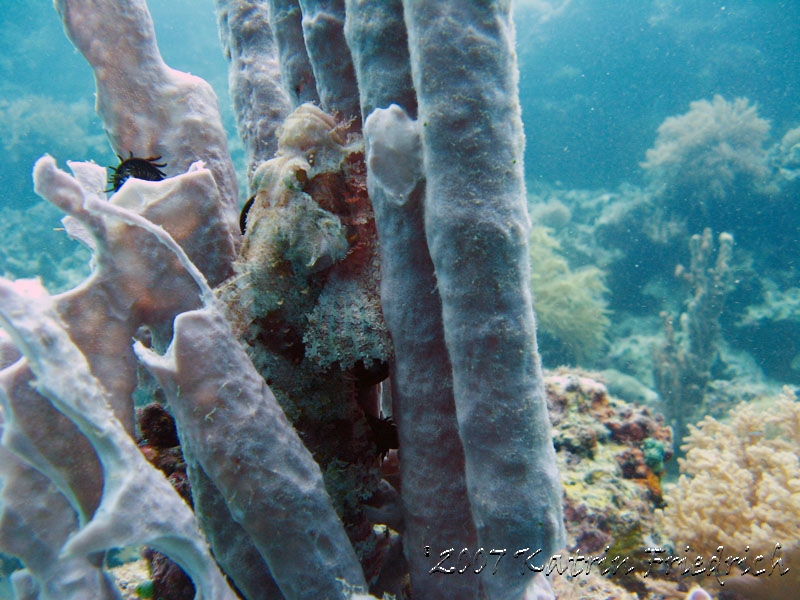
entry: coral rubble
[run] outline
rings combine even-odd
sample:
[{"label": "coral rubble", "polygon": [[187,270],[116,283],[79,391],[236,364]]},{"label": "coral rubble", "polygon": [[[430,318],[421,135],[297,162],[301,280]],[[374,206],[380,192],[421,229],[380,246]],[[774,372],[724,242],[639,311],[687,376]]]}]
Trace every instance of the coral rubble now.
[{"label": "coral rubble", "polygon": [[588,553],[600,553],[608,544],[618,549],[631,551],[643,547],[646,524],[653,522],[653,508],[662,505],[661,477],[664,471],[664,464],[672,456],[672,434],[661,418],[645,408],[627,404],[609,395],[604,385],[590,376],[564,370],[548,373],[546,380],[549,407],[554,426],[554,442],[563,475],[568,531],[568,547]]}]

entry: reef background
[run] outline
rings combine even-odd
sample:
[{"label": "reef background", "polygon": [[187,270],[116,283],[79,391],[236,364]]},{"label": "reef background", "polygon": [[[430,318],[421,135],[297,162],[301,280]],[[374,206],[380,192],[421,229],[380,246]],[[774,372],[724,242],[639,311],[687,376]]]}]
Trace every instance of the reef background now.
[{"label": "reef background", "polygon": [[[722,419],[737,401],[761,402],[785,385],[800,385],[800,274],[793,260],[800,252],[798,202],[800,163],[800,135],[790,135],[800,122],[800,7],[794,3],[657,1],[636,3],[525,0],[516,3],[521,98],[527,138],[526,163],[531,212],[542,247],[551,249],[548,273],[534,273],[534,292],[541,330],[540,344],[546,368],[567,364],[594,369],[616,396],[660,412],[678,431],[710,413]],[[88,254],[59,230],[61,214],[34,196],[29,175],[33,162],[47,151],[58,160],[93,160],[102,165],[115,164],[90,101],[94,88],[89,67],[67,41],[49,0],[24,2],[3,2],[0,48],[0,140],[4,165],[0,172],[0,272],[15,279],[40,274],[51,291],[66,290],[86,275]],[[204,77],[217,91],[234,164],[243,170],[244,153],[236,135],[227,89],[227,67],[219,47],[213,2],[199,10],[197,0],[149,3],[163,57],[172,67]],[[704,290],[725,289],[708,303],[699,274],[718,269]],[[693,347],[691,328],[682,328],[680,315],[705,325]],[[676,171],[667,167],[699,158],[706,169]],[[731,254],[720,263],[721,232],[732,235]],[[689,400],[692,410],[679,424],[673,419]],[[716,130],[712,137],[702,137],[700,124]],[[668,118],[685,117],[660,131]],[[679,370],[688,360],[694,371]]]}]

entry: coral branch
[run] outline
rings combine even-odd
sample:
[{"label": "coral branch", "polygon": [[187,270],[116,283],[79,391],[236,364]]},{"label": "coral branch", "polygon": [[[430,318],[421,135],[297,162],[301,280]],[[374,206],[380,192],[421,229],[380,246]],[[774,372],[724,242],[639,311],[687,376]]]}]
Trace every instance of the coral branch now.
[{"label": "coral branch", "polygon": [[[666,405],[667,416],[675,429],[676,446],[680,444],[686,433],[686,424],[695,421],[704,411],[704,399],[706,386],[711,379],[711,366],[718,354],[720,325],[719,320],[724,308],[724,300],[732,285],[731,261],[734,237],[727,233],[720,233],[716,261],[712,268],[712,263],[715,246],[710,228],[706,228],[701,236],[696,234],[690,239],[691,267],[685,278],[692,284],[693,294],[679,320],[681,329],[680,336],[676,335],[672,317],[662,312],[665,325],[665,341],[654,353],[654,377],[658,391]],[[680,265],[677,272],[684,273]]]}]

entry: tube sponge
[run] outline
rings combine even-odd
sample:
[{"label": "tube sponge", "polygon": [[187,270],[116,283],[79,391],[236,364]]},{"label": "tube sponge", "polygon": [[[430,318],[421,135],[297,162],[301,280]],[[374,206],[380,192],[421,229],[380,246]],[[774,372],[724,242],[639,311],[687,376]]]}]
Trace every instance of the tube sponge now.
[{"label": "tube sponge", "polygon": [[[479,542],[484,547],[541,548],[545,557],[556,551],[564,541],[560,486],[546,404],[529,287],[528,227],[522,164],[523,136],[517,90],[517,73],[509,2],[487,2],[410,0],[404,4],[414,85],[417,92],[426,188],[424,200],[425,230],[441,299],[444,334],[452,369],[456,414],[465,457],[467,487]],[[509,572],[483,581],[488,597],[506,598],[523,595],[528,579]]]},{"label": "tube sponge", "polygon": [[81,557],[111,548],[146,544],[170,556],[190,575],[203,597],[222,600],[235,598],[209,553],[207,544],[190,509],[161,474],[148,463],[115,415],[106,398],[107,393],[91,373],[87,360],[70,339],[45,290],[35,282],[27,282],[27,293],[21,293],[20,285],[0,279],[0,320],[28,361],[37,381],[38,390],[76,425],[92,444],[103,467],[104,482],[102,499],[91,520],[67,540],[60,555]]},{"label": "tube sponge", "polygon": [[[286,598],[323,597],[339,587],[339,579],[353,586],[365,587],[360,565],[325,489],[319,467],[289,422],[266,384],[255,369],[223,317],[212,309],[184,312],[176,318],[174,339],[163,358],[136,344],[137,355],[156,376],[168,394],[170,407],[176,419],[184,455],[195,465],[191,472],[201,468],[223,496],[232,518],[248,533]],[[314,577],[296,577],[298,573],[314,573]]]},{"label": "tube sponge", "polygon": [[429,562],[419,548],[435,543],[443,548],[476,547],[477,539],[468,499],[464,467],[464,452],[458,432],[450,362],[448,358],[441,316],[441,301],[436,291],[436,278],[424,234],[422,206],[424,187],[419,126],[397,104],[385,109],[376,109],[367,118],[364,129],[366,139],[369,172],[368,183],[381,241],[381,295],[384,312],[396,352],[392,370],[392,402],[402,453],[400,464],[405,521],[404,546],[413,588],[423,590],[426,598],[478,598],[479,582],[472,578],[431,578]]}]

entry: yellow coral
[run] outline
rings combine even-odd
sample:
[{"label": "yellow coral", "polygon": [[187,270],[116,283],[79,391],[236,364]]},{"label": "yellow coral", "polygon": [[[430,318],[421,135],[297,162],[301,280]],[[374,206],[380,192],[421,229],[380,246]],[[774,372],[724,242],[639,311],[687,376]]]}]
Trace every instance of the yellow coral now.
[{"label": "yellow coral", "polygon": [[[723,556],[742,554],[750,547],[749,556],[752,561],[759,552],[766,557],[762,566],[769,570],[773,550],[778,542],[790,553],[800,540],[800,405],[789,390],[784,395],[767,409],[743,403],[733,409],[729,420],[723,423],[707,416],[697,427],[692,426],[683,446],[687,457],[679,459],[681,474],[677,485],[666,494],[667,506],[660,516],[666,531],[672,532],[676,547],[688,545],[698,554],[714,552],[718,546],[724,546]],[[772,578],[760,577],[763,585],[777,584],[781,578],[776,573]]]},{"label": "yellow coral", "polygon": [[602,296],[609,291],[604,284],[602,272],[595,267],[586,267],[573,271],[563,257],[558,253],[560,246],[546,227],[533,227],[530,236],[531,274],[531,287],[538,326],[542,330],[562,342],[572,355],[579,361],[592,358],[602,349],[609,324],[607,304]]}]

